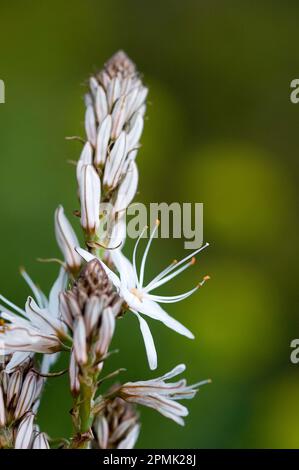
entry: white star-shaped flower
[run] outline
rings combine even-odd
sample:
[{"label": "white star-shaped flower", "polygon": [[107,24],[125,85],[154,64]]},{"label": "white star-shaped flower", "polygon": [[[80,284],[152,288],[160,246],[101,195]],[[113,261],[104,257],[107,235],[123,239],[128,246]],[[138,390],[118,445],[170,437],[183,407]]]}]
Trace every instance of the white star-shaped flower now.
[{"label": "white star-shaped flower", "polygon": [[[176,260],[160,273],[150,282],[144,286],[144,277],[146,260],[150,247],[158,226],[158,221],[151,234],[142,258],[139,272],[138,274],[136,263],[136,253],[139,242],[146,228],[143,231],[136,242],[133,253],[133,261],[132,263],[124,256],[120,250],[111,250],[111,258],[120,276],[118,276],[104,263],[100,260],[108,276],[118,290],[120,295],[124,300],[128,307],[138,318],[146,349],[149,365],[151,369],[156,369],[157,365],[157,355],[156,350],[151,332],[147,323],[140,314],[144,315],[161,322],[178,333],[187,337],[193,339],[194,335],[183,325],[168,314],[159,304],[162,303],[172,303],[180,301],[190,296],[209,279],[209,276],[205,276],[202,281],[193,288],[185,293],[173,296],[153,295],[152,291],[163,285],[181,273],[195,262],[195,256],[210,244],[207,243],[178,262]],[[96,257],[87,251],[76,247],[76,251],[88,262]]]},{"label": "white star-shaped flower", "polygon": [[0,305],[0,353],[13,355],[6,367],[7,372],[12,372],[30,356],[34,353],[43,353],[44,357],[42,365],[42,372],[46,373],[57,358],[57,352],[62,349],[62,345],[61,341],[67,336],[67,329],[60,317],[59,306],[59,293],[65,289],[67,280],[67,274],[64,268],[61,268],[58,277],[54,283],[49,295],[49,300],[34,283],[26,272],[22,269],[21,274],[33,292],[35,300],[29,296],[23,310],[0,294],[0,299],[5,305]]}]

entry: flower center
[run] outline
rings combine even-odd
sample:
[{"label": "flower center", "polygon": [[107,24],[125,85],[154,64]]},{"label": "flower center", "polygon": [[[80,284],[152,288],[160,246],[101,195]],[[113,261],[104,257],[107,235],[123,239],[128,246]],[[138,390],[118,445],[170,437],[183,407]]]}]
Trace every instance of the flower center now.
[{"label": "flower center", "polygon": [[132,294],[136,297],[137,297],[140,302],[142,302],[143,297],[143,293],[141,292],[136,288],[132,288],[131,291]]}]

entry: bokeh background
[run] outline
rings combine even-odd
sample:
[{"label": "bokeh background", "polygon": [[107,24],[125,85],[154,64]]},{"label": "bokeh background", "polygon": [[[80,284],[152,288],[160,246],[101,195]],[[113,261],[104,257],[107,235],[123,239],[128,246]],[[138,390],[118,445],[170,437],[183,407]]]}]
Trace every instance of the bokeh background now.
[{"label": "bokeh background", "polygon": [[[290,81],[298,76],[298,2],[187,0],[142,1],[134,0],[0,1],[0,77],[6,83],[6,103],[0,106],[0,234],[1,292],[22,306],[29,291],[17,273],[22,264],[47,293],[57,273],[56,265],[38,263],[35,258],[59,256],[53,233],[53,212],[62,202],[69,216],[78,208],[74,169],[67,161],[78,159],[81,144],[64,140],[67,135],[83,135],[85,79],[118,49],[123,48],[138,65],[150,90],[146,124],[138,159],[140,178],[138,202],[204,202],[204,234],[211,247],[202,254],[196,266],[166,289],[170,294],[187,289],[208,272],[213,280],[200,292],[182,303],[170,305],[169,312],[195,331],[196,341],[190,341],[155,323],[151,323],[159,354],[159,374],[182,362],[188,365],[187,376],[190,381],[211,377],[214,383],[202,389],[196,399],[189,403],[190,413],[184,429],[150,410],[141,410],[143,427],[138,446],[148,448],[178,448],[299,447],[299,367],[290,363],[290,341],[299,336],[298,290],[298,148],[299,106],[290,102]],[[119,324],[114,344],[121,352],[111,359],[107,371],[119,366],[127,368],[125,380],[154,376],[148,369],[141,337],[136,319],[129,314]],[[48,380],[39,420],[41,426],[55,437],[66,436],[71,432],[70,405],[67,376]],[[184,255],[183,240],[158,240],[154,243],[148,267],[150,277],[173,258]],[[64,368],[67,358],[62,356],[56,370]],[[80,234],[78,221],[73,217],[74,225]],[[129,243],[125,250],[130,254],[133,245]]]}]

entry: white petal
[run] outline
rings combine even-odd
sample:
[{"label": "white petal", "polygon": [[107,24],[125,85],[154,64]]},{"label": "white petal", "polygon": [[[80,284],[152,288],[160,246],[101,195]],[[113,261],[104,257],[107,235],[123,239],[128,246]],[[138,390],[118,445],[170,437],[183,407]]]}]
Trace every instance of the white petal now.
[{"label": "white petal", "polygon": [[90,143],[87,141],[84,146],[77,164],[76,174],[78,182],[79,182],[80,177],[83,166],[87,165],[91,165],[93,162],[93,150]]},{"label": "white petal", "polygon": [[170,379],[180,374],[186,370],[186,368],[185,364],[179,364],[170,371],[166,373],[162,376],[153,379],[154,382],[163,381]]},{"label": "white petal", "polygon": [[126,258],[120,250],[111,250],[111,257],[112,261],[120,275],[122,287],[126,287],[129,290],[136,287],[137,282],[133,266],[131,262]]},{"label": "white petal", "polygon": [[70,269],[78,269],[80,266],[81,260],[77,253],[75,252],[74,248],[79,245],[78,239],[70,223],[64,213],[64,208],[60,205],[55,212],[55,231],[57,243],[61,250],[64,256],[66,262]]},{"label": "white petal", "polygon": [[[59,296],[60,292],[64,291],[66,287],[67,283],[67,280],[68,276],[64,268],[61,268],[58,277],[53,285],[49,295],[49,304],[48,309],[51,314],[56,318],[59,318]],[[78,258],[80,258],[80,265],[81,263],[81,259],[74,248],[74,251],[76,254]]]},{"label": "white petal", "polygon": [[168,328],[172,329],[178,333],[191,339],[194,339],[194,335],[184,326],[179,322],[165,312],[156,302],[149,300],[145,297],[144,297],[139,307],[138,311],[152,318],[160,321],[165,324]]},{"label": "white petal", "polygon": [[[120,288],[120,280],[116,274],[103,262],[99,260],[107,275],[116,288]],[[76,250],[82,257],[86,261],[88,262],[94,259],[98,259],[96,257],[87,251],[78,247],[77,246]]]},{"label": "white petal", "polygon": [[45,297],[41,291],[36,285],[31,278],[27,272],[22,268],[20,271],[21,275],[27,284],[30,288],[40,308],[46,307],[48,303],[47,299]]},{"label": "white petal", "polygon": [[18,351],[14,353],[13,354],[10,360],[7,364],[5,368],[5,371],[9,374],[14,372],[15,370],[32,356],[32,353],[30,352],[18,352]]},{"label": "white petal", "polygon": [[[116,248],[120,250],[123,246],[125,242],[126,236],[126,227],[127,229],[125,213],[123,216],[117,216],[117,220],[112,222],[112,229],[111,233],[107,233],[107,235],[105,239],[105,243],[107,247],[112,249],[113,252]],[[107,242],[107,238],[109,238],[108,244]]]},{"label": "white petal", "polygon": [[63,330],[61,322],[54,316],[50,315],[47,309],[40,309],[32,297],[29,296],[25,305],[25,309],[27,314],[31,321],[32,325],[39,329],[43,333],[48,334],[52,334],[57,336],[57,332]]},{"label": "white petal", "polygon": [[94,259],[96,259],[98,258],[91,253],[86,250],[83,249],[78,246],[76,249],[77,253],[87,262],[88,262]]},{"label": "white petal", "polygon": [[146,350],[149,366],[151,370],[153,370],[157,368],[157,355],[153,338],[148,325],[146,321],[135,311],[133,313],[136,315],[139,321],[140,327],[142,334]]}]

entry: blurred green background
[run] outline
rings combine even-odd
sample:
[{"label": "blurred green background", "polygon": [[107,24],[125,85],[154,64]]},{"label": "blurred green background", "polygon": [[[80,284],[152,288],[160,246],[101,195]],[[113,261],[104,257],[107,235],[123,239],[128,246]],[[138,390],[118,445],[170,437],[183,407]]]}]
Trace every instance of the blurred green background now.
[{"label": "blurred green background", "polygon": [[[197,340],[190,341],[151,321],[159,356],[159,375],[181,362],[188,364],[187,377],[191,381],[212,377],[214,383],[203,388],[189,405],[190,414],[183,429],[151,410],[141,410],[143,427],[138,446],[148,448],[174,448],[299,447],[299,367],[290,363],[290,340],[299,336],[298,289],[298,146],[299,107],[290,102],[290,81],[299,76],[298,47],[298,2],[219,1],[139,0],[6,1],[0,0],[0,77],[6,83],[6,103],[0,106],[0,232],[1,292],[22,306],[29,292],[18,274],[18,266],[23,265],[47,292],[57,273],[56,265],[37,263],[36,257],[60,256],[53,234],[53,213],[59,203],[63,204],[69,216],[78,207],[74,169],[67,161],[77,159],[81,148],[79,143],[65,141],[65,135],[83,135],[85,79],[118,49],[123,48],[137,64],[150,91],[147,118],[138,159],[140,179],[138,200],[144,202],[204,202],[204,234],[211,247],[203,253],[196,265],[165,290],[171,294],[188,289],[207,272],[213,278],[204,289],[182,303],[170,305],[168,311],[194,331]],[[153,377],[148,369],[137,321],[130,313],[119,323],[114,345],[122,351],[110,361],[107,370],[122,366],[128,369],[124,376],[126,380]],[[71,429],[69,411],[71,404],[66,376],[48,381],[39,419],[42,428],[55,437],[68,435]],[[156,272],[172,259],[184,255],[183,240],[156,240],[151,251],[149,275]],[[65,366],[67,357],[61,357],[57,370]],[[79,223],[73,218],[73,223],[80,234]]]}]

